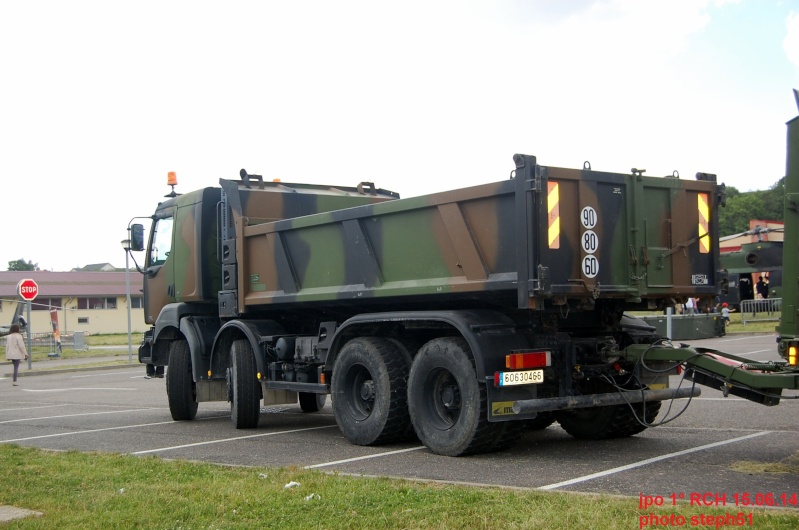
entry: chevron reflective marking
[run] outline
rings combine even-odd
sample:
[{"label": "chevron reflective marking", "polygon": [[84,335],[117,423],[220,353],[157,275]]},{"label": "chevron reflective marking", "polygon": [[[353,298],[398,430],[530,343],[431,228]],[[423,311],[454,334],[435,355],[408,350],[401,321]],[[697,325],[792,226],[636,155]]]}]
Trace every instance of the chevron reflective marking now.
[{"label": "chevron reflective marking", "polygon": [[698,215],[698,224],[699,246],[700,253],[705,254],[710,252],[711,244],[708,233],[709,221],[708,223],[709,216],[708,195],[705,193],[701,193],[697,195]]},{"label": "chevron reflective marking", "polygon": [[557,182],[548,182],[548,193],[547,197],[548,217],[548,246],[552,249],[559,249],[560,235],[559,191],[559,186]]}]

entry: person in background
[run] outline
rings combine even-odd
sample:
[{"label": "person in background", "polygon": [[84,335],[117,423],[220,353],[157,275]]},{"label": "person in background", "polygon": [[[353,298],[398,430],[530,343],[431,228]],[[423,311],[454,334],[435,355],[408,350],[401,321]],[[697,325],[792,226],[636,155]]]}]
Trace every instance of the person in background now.
[{"label": "person in background", "polygon": [[694,311],[695,305],[694,298],[690,297],[689,297],[686,302],[684,306],[685,308],[685,314],[692,315],[696,312]]},{"label": "person in background", "polygon": [[722,305],[721,313],[722,315],[722,319],[726,328],[730,321],[729,315],[731,310],[726,302],[725,301]]},{"label": "person in background", "polygon": [[28,359],[28,354],[26,350],[23,338],[20,332],[20,328],[18,324],[14,324],[10,326],[10,331],[6,339],[6,359],[11,361],[13,365],[13,386],[18,386],[17,380],[20,362]]},{"label": "person in background", "polygon": [[760,298],[764,299],[768,298],[769,291],[768,282],[767,284],[763,275],[761,275],[756,285],[756,291]]}]

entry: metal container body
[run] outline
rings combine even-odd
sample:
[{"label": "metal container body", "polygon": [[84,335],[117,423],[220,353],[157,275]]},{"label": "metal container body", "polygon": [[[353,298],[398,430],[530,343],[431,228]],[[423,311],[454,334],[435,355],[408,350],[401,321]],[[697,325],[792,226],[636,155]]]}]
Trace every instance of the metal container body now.
[{"label": "metal container body", "polygon": [[238,310],[242,315],[263,308],[337,307],[346,313],[363,312],[378,308],[463,307],[504,307],[512,309],[542,309],[560,306],[578,308],[602,297],[639,307],[643,299],[664,302],[689,296],[715,296],[719,291],[719,256],[717,242],[717,183],[710,181],[691,181],[537,166],[534,157],[518,156],[516,176],[509,180],[457,190],[284,220],[236,225],[238,244]]}]

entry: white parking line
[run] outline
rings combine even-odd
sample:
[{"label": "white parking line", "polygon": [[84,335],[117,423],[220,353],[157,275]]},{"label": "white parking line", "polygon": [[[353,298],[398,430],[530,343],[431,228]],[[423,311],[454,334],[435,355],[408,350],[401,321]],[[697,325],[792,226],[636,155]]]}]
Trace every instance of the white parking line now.
[{"label": "white parking line", "polygon": [[[735,428],[734,430],[729,428],[699,427],[675,426],[668,425],[666,426],[659,426],[657,430],[686,431],[719,432],[724,432],[729,433],[733,432],[737,433],[750,432],[763,432],[762,429]],[[789,434],[794,435],[798,432],[795,430],[772,430],[767,431],[773,434]]]},{"label": "white parking line", "polygon": [[565,481],[536,488],[542,490],[551,490],[591,480],[613,474],[633,469],[664,460],[708,449],[742,441],[772,433],[769,431],[762,431],[741,437],[696,447],[640,461],[635,463],[580,477]]},{"label": "white parking line", "polygon": [[337,427],[337,425],[314,427],[273,432],[250,435],[194,443],[175,446],[164,447],[155,449],[133,452],[129,454],[136,455],[141,455],[161,452],[179,449],[222,443],[247,439],[286,434]]},{"label": "white parking line", "polygon": [[169,421],[123,426],[112,427],[80,431],[74,431],[63,433],[44,435],[22,438],[6,440],[0,440],[0,443],[14,443],[18,442],[42,439],[95,433],[109,431],[151,426],[176,423],[171,419],[170,421]]},{"label": "white parking line", "polygon": [[[135,373],[140,374],[139,370],[134,371],[132,370],[125,370],[127,371],[111,372],[101,372],[83,375],[78,375],[70,376],[71,379],[104,377],[110,375],[121,375]],[[145,375],[141,375],[142,379]]]},{"label": "white parking line", "polygon": [[129,409],[113,411],[108,411],[85,413],[72,414],[44,417],[34,417],[0,421],[0,424],[12,423],[28,421],[46,420],[53,419],[60,419],[74,417],[111,414],[126,413],[143,411],[158,410],[157,408],[139,408],[137,409]]},{"label": "white parking line", "polygon": [[311,469],[330,466],[340,464],[375,458],[394,455],[418,450],[425,449],[425,446],[420,446],[399,450],[391,451],[370,455],[329,462],[306,466],[302,469]]},{"label": "white parking line", "polygon": [[740,337],[736,338],[724,339],[718,341],[724,343],[728,342],[732,342],[744,340],[760,340],[764,337],[761,335],[749,335],[751,336]]},{"label": "white parking line", "polygon": [[65,407],[70,405],[68,404],[52,404],[50,405],[44,405],[40,406],[26,407],[23,409],[18,408],[0,409],[0,412],[17,411],[22,410],[26,411],[44,408]]},{"label": "white parking line", "polygon": [[138,390],[135,388],[113,387],[79,387],[77,388],[64,388],[42,389],[21,389],[25,392],[36,393],[52,393],[56,392],[79,391],[103,391],[107,390],[114,391],[118,391],[122,390],[127,391],[131,391]]}]

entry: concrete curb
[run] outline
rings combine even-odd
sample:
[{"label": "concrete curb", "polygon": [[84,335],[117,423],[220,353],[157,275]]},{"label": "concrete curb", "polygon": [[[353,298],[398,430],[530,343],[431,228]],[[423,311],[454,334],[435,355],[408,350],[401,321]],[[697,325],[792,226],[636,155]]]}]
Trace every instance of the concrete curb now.
[{"label": "concrete curb", "polygon": [[[144,369],[144,365],[137,362],[133,363],[122,363],[94,366],[83,366],[79,364],[43,369],[34,368],[30,370],[21,368],[17,377],[25,377],[64,373],[68,373],[86,371],[99,371],[135,367]],[[13,372],[5,372],[2,377],[13,378]]]}]

